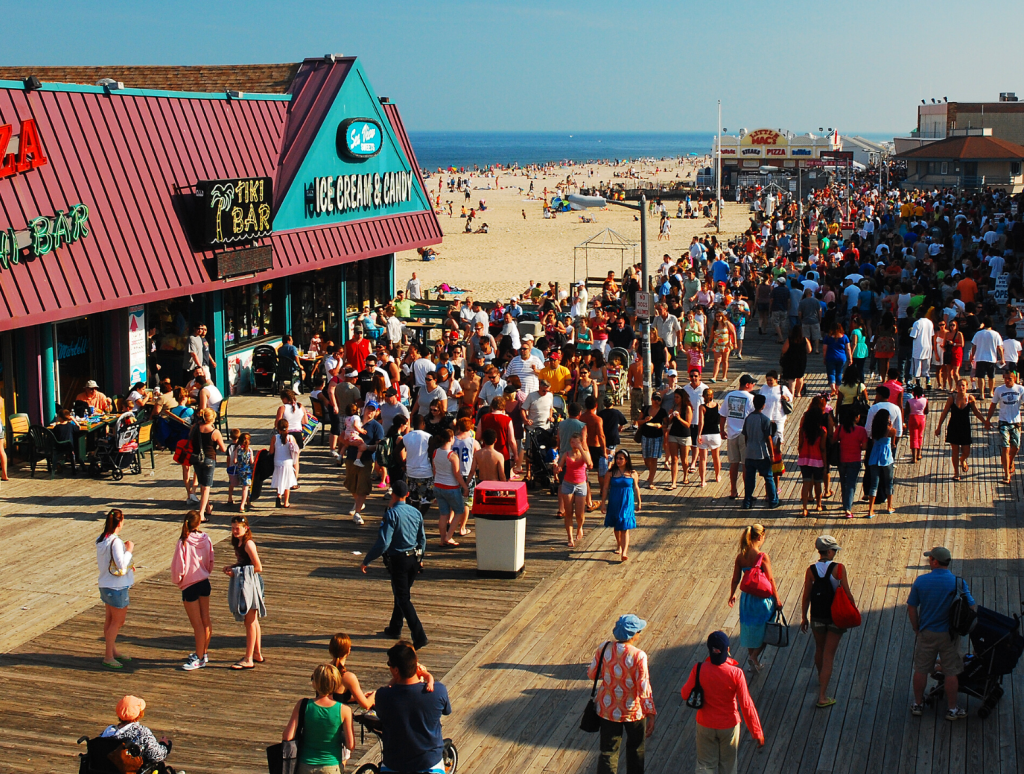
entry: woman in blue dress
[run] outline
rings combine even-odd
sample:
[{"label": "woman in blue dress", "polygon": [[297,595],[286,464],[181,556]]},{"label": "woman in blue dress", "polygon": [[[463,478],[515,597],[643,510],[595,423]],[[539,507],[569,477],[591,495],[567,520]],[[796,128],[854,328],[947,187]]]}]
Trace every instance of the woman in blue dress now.
[{"label": "woman in blue dress", "polygon": [[614,456],[612,469],[610,475],[606,477],[601,499],[601,512],[605,514],[604,525],[614,530],[620,561],[624,562],[628,560],[629,530],[636,527],[635,513],[641,509],[641,500],[638,483],[638,477],[632,466],[630,456],[626,450],[618,449]]},{"label": "woman in blue dress", "polygon": [[[740,645],[748,649],[749,664],[754,672],[760,672],[764,665],[759,659],[765,648],[764,638],[766,625],[776,610],[782,607],[777,596],[777,589],[768,555],[761,551],[765,540],[765,528],[758,523],[745,528],[741,537],[740,549],[736,557],[731,585],[731,594],[728,604],[732,608],[739,597],[740,604],[739,617],[741,629]],[[770,597],[762,598],[739,590],[742,580],[752,568],[760,565],[771,587]]]}]

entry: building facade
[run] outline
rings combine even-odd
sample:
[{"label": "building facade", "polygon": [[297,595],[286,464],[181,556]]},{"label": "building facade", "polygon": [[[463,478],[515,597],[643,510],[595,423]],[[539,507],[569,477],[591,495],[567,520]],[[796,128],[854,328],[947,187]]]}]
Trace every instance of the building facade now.
[{"label": "building facade", "polygon": [[300,347],[307,347],[313,335],[344,342],[362,306],[386,303],[393,294],[395,252],[441,242],[440,231],[397,108],[375,94],[357,58],[329,56],[286,65],[189,68],[0,68],[0,383],[7,413],[26,412],[33,422],[48,422],[58,407],[69,405],[86,381],[94,378],[107,395],[126,393],[135,381],[154,382],[159,373],[181,384],[187,334],[198,322],[207,325],[214,378],[224,395],[247,391],[253,348],[291,333]]},{"label": "building facade", "polygon": [[[721,139],[722,180],[724,185],[735,187],[744,187],[753,183],[745,182],[747,178],[757,175],[762,166],[776,167],[780,170],[790,170],[794,173],[799,169],[814,169],[826,166],[820,155],[823,151],[842,151],[842,141],[837,131],[820,137],[811,134],[797,135],[787,132],[763,128],[750,131],[743,130],[737,135],[724,135]],[[713,140],[713,153],[718,151],[718,136]]]}]

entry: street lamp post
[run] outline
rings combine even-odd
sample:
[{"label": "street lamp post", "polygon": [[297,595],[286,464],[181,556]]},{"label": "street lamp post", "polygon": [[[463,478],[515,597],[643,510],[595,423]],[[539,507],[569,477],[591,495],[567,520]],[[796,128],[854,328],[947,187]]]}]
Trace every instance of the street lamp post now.
[{"label": "street lamp post", "polygon": [[[652,386],[652,364],[649,331],[652,311],[649,307],[647,316],[642,317],[638,315],[638,321],[641,327],[640,354],[642,360],[643,374],[643,406],[650,406]],[[640,202],[641,258],[641,268],[640,291],[648,295],[648,307],[650,306],[650,282],[648,270],[648,261],[646,235],[646,221],[647,203],[646,196],[641,193]]]},{"label": "street lamp post", "polygon": [[718,100],[718,140],[716,148],[716,232],[721,233],[721,145],[722,139],[721,116],[721,100]]}]

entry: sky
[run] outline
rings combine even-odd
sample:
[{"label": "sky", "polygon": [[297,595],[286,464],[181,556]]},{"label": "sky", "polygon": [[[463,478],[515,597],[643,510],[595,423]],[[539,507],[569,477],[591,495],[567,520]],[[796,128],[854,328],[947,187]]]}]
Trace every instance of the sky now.
[{"label": "sky", "polygon": [[904,133],[915,127],[919,100],[994,101],[1002,91],[1016,91],[1024,99],[1024,48],[1001,36],[999,29],[1019,30],[1024,22],[1024,2],[988,0],[967,5],[953,0],[863,0],[842,3],[781,0],[647,3],[595,0],[586,3],[516,2],[395,1],[191,0],[80,0],[76,3],[6,0],[0,65],[205,64],[292,62],[330,52],[360,56],[375,91],[398,103],[408,129],[423,131],[715,131],[718,99],[722,101],[722,124],[731,131],[765,126],[803,132],[833,126],[845,133]]}]

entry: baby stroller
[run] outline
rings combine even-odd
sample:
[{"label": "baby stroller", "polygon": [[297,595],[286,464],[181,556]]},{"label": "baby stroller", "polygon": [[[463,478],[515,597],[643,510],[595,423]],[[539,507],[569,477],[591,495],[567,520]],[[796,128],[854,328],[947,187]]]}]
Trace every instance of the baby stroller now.
[{"label": "baby stroller", "polygon": [[629,390],[626,377],[626,373],[630,362],[630,356],[627,350],[618,347],[612,349],[609,353],[607,361],[606,375],[607,379],[606,394],[612,398],[614,405],[623,405],[629,402]]},{"label": "baby stroller", "polygon": [[272,346],[264,344],[256,347],[253,352],[251,367],[253,386],[258,393],[274,392],[278,357],[276,349]]},{"label": "baby stroller", "polygon": [[91,461],[91,473],[98,477],[108,470],[113,480],[117,481],[123,479],[126,468],[133,474],[141,474],[141,456],[138,450],[139,424],[131,412],[126,412],[116,419],[114,431],[99,439]]},{"label": "baby stroller", "polygon": [[558,443],[555,429],[529,428],[524,439],[526,450],[525,458],[527,465],[526,479],[529,486],[536,490],[547,489],[551,495],[557,494],[558,482],[557,477],[554,473],[554,465],[558,456]]},{"label": "baby stroller", "polygon": [[[96,737],[91,739],[83,735],[77,740],[78,744],[86,743],[86,752],[79,754],[80,763],[79,774],[119,774],[123,770],[115,765],[110,756],[123,750],[127,755],[136,758],[141,757],[141,752],[135,744],[125,744],[122,740],[112,736],[108,737]],[[138,774],[175,774],[175,769],[163,762],[144,764],[138,770]],[[168,756],[170,752],[171,743],[168,739]]]},{"label": "baby stroller", "polygon": [[[1004,676],[1012,673],[1024,650],[1024,637],[1020,632],[1020,617],[1016,615],[1009,617],[979,606],[975,626],[969,635],[972,652],[964,656],[964,670],[959,676],[958,692],[981,699],[982,705],[977,714],[982,719],[987,717],[1004,693],[1001,683]],[[930,706],[944,695],[944,676],[939,670],[931,676],[939,683],[926,694],[925,703]]]}]

